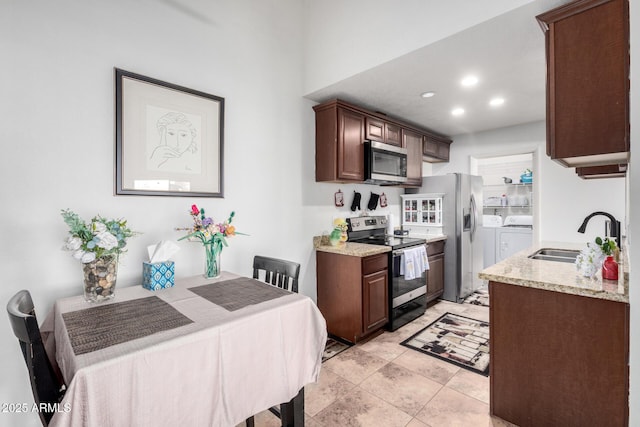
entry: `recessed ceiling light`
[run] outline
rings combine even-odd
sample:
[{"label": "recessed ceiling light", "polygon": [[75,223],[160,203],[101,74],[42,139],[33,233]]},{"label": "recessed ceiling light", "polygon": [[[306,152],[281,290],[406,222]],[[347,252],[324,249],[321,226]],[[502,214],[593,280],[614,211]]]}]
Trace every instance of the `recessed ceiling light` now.
[{"label": "recessed ceiling light", "polygon": [[461,80],[462,87],[463,86],[468,87],[473,86],[478,83],[478,79],[476,76],[470,75],[465,77]]},{"label": "recessed ceiling light", "polygon": [[435,94],[436,93],[432,91],[428,91],[423,93],[420,95],[424,98],[429,98],[434,96]]},{"label": "recessed ceiling light", "polygon": [[499,106],[503,104],[504,104],[505,101],[504,98],[498,97],[491,99],[489,103],[490,106]]},{"label": "recessed ceiling light", "polygon": [[465,111],[463,108],[454,108],[451,112],[452,115],[457,116],[463,115]]}]

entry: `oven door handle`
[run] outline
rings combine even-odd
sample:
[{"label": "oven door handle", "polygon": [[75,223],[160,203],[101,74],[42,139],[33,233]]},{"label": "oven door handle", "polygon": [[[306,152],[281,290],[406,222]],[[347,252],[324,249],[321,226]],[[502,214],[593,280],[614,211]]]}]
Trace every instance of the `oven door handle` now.
[{"label": "oven door handle", "polygon": [[425,249],[427,245],[425,244],[417,244],[419,245],[410,246],[405,248],[394,250],[392,251],[392,255],[396,256],[397,255],[402,255],[408,249],[412,249],[421,246],[425,246]]}]

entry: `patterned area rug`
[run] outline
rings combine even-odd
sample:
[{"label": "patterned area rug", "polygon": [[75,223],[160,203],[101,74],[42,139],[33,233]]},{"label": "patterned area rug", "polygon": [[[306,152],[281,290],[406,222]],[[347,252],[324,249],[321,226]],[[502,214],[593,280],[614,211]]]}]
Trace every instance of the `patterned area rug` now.
[{"label": "patterned area rug", "polygon": [[411,337],[401,343],[402,345],[467,369],[485,376],[489,376],[489,323],[450,313],[445,313],[444,315]]},{"label": "patterned area rug", "polygon": [[489,294],[488,289],[484,288],[480,288],[466,298],[463,303],[469,304],[489,307]]},{"label": "patterned area rug", "polygon": [[352,346],[352,345],[341,342],[329,337],[326,344],[322,359],[322,362],[324,362],[335,356],[345,350]]}]

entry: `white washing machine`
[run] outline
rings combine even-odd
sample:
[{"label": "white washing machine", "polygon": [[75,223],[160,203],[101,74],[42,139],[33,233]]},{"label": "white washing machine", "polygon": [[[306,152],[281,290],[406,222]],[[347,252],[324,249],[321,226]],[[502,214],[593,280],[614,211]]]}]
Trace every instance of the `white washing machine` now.
[{"label": "white washing machine", "polygon": [[483,220],[482,234],[483,242],[483,268],[488,267],[505,259],[520,251],[532,246],[533,242],[533,236],[530,216],[509,216],[505,218],[504,225],[500,216],[484,215]]},{"label": "white washing machine", "polygon": [[499,262],[523,250],[532,246],[533,242],[532,228],[525,226],[508,226],[494,229],[495,231],[495,263]]}]

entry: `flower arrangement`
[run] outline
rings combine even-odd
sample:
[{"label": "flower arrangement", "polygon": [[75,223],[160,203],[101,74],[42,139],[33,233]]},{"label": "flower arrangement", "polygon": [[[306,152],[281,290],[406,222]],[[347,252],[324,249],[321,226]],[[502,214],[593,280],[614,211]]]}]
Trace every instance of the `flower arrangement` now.
[{"label": "flower arrangement", "polygon": [[615,240],[611,240],[607,237],[605,237],[604,241],[602,238],[598,237],[596,237],[595,242],[600,248],[604,255],[609,256],[610,256],[614,255],[615,251],[616,251],[617,247]]},{"label": "flower arrangement", "polygon": [[586,277],[593,277],[600,268],[604,259],[604,255],[599,245],[595,244],[595,242],[588,242],[586,248],[581,251],[576,258],[575,264],[577,269]]},{"label": "flower arrangement", "polygon": [[587,248],[582,250],[580,254],[577,256],[575,264],[577,268],[585,277],[593,277],[602,266],[606,256],[612,256],[617,249],[616,242],[606,237],[604,240],[600,237],[596,237],[596,239],[592,242],[587,243]]},{"label": "flower arrangement", "polygon": [[228,246],[226,238],[239,234],[231,223],[235,215],[234,211],[231,212],[227,220],[218,224],[210,217],[205,217],[205,210],[194,204],[191,208],[190,214],[193,221],[192,227],[188,228],[178,228],[175,230],[187,230],[189,233],[177,240],[200,240],[205,247],[207,263],[205,273],[205,277],[216,277],[220,274],[218,258],[223,248]]},{"label": "flower arrangement", "polygon": [[125,251],[127,239],[137,234],[127,226],[127,221],[122,219],[106,219],[98,215],[92,218],[89,223],[84,222],[77,214],[68,209],[60,211],[65,222],[69,227],[69,236],[62,249],[74,252],[71,256],[85,264],[89,263],[97,259],[119,255]]}]

